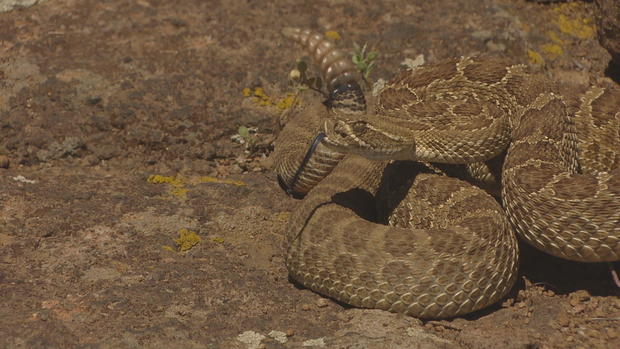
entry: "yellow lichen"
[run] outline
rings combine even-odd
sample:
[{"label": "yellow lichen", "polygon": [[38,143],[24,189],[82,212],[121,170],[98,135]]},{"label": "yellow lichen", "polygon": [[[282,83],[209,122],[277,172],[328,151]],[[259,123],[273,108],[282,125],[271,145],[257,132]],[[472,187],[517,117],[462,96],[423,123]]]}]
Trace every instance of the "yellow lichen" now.
[{"label": "yellow lichen", "polygon": [[530,63],[539,65],[545,63],[543,56],[547,59],[553,60],[565,54],[566,46],[576,38],[582,40],[592,38],[595,34],[596,29],[591,18],[583,17],[586,11],[583,7],[584,5],[578,2],[570,2],[551,7],[550,18],[552,18],[552,22],[556,29],[547,31],[546,35],[550,42],[543,44],[539,46],[540,53],[531,50],[527,51]]},{"label": "yellow lichen", "polygon": [[295,101],[295,95],[292,93],[288,93],[287,96],[281,99],[275,99],[267,95],[262,87],[256,87],[253,92],[248,88],[244,88],[242,92],[245,97],[251,97],[253,102],[261,106],[269,106],[276,107],[281,110],[287,109],[294,105]]},{"label": "yellow lichen", "polygon": [[536,65],[540,65],[544,64],[545,61],[544,60],[540,54],[533,50],[529,49],[527,52],[530,64]]},{"label": "yellow lichen", "polygon": [[202,176],[197,178],[196,182],[199,183],[212,183],[225,184],[229,184],[239,186],[244,186],[247,184],[241,181],[226,179],[219,179],[214,177],[206,176]]},{"label": "yellow lichen", "polygon": [[589,19],[582,18],[572,19],[565,15],[560,14],[557,21],[557,24],[561,32],[581,39],[585,39],[593,37],[595,34],[595,27],[591,24]]},{"label": "yellow lichen", "polygon": [[545,44],[540,46],[542,52],[543,51],[546,55],[548,57],[552,59],[554,59],[558,57],[563,54],[563,50],[561,46],[556,44]]},{"label": "yellow lichen", "polygon": [[340,40],[341,38],[340,34],[336,31],[326,31],[325,33],[325,37],[326,37],[333,40]]},{"label": "yellow lichen", "polygon": [[557,32],[555,31],[550,30],[546,32],[548,38],[553,42],[557,44],[561,45],[565,44],[566,41],[560,38]]},{"label": "yellow lichen", "polygon": [[582,13],[585,13],[584,5],[578,2],[567,2],[554,7],[552,11],[554,12],[556,16],[554,22],[560,31],[565,34],[581,39],[585,39],[593,37],[596,31],[595,26],[592,22],[592,18],[584,17]]},{"label": "yellow lichen", "polygon": [[294,94],[290,93],[286,97],[280,100],[276,103],[276,107],[281,110],[283,110],[287,109],[291,107],[295,104],[296,99]]},{"label": "yellow lichen", "polygon": [[181,187],[175,187],[170,190],[170,193],[175,196],[180,197],[186,197],[188,190],[188,189]]},{"label": "yellow lichen", "polygon": [[288,212],[281,212],[276,214],[276,219],[279,221],[284,222],[288,220],[290,216],[290,213]]},{"label": "yellow lichen", "polygon": [[213,236],[212,241],[220,244],[225,242],[226,241],[222,238],[218,237],[214,237]]},{"label": "yellow lichen", "polygon": [[182,177],[178,176],[170,176],[154,175],[150,175],[147,180],[148,183],[157,184],[166,184],[170,185],[170,193],[175,196],[182,198],[185,198],[188,191],[185,187],[185,183]]},{"label": "yellow lichen", "polygon": [[169,193],[174,196],[182,199],[186,198],[187,194],[189,190],[186,186],[204,183],[210,183],[227,184],[239,186],[243,186],[247,184],[239,180],[223,179],[207,176],[199,176],[186,178],[179,176],[172,176],[152,175],[147,178],[147,183],[158,184],[165,184],[169,185]]},{"label": "yellow lichen", "polygon": [[175,179],[176,178],[172,176],[152,175],[148,177],[147,182],[155,184],[166,183],[172,183]]},{"label": "yellow lichen", "polygon": [[162,246],[162,249],[167,250],[165,251],[176,252],[176,250],[172,247],[167,245],[163,245],[165,246]]},{"label": "yellow lichen", "polygon": [[270,97],[266,95],[262,87],[256,87],[254,91],[254,94],[253,101],[258,104],[262,106],[267,106],[272,104],[273,103],[270,98]]},{"label": "yellow lichen", "polygon": [[184,228],[180,229],[178,233],[179,237],[174,240],[177,246],[179,252],[183,252],[189,250],[200,242],[201,240],[200,236],[194,232]]}]

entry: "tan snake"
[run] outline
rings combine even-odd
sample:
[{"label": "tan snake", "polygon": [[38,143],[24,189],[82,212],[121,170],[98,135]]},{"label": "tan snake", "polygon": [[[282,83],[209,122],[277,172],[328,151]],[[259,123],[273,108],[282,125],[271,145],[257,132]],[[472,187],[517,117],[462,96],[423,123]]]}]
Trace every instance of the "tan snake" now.
[{"label": "tan snake", "polygon": [[[527,68],[499,58],[464,58],[446,60],[401,73],[388,83],[375,99],[367,100],[358,84],[355,67],[333,43],[313,31],[287,28],[283,34],[301,43],[320,66],[330,94],[326,107],[317,95],[307,91],[298,110],[278,136],[273,157],[280,182],[304,198],[292,214],[287,229],[287,266],[291,277],[312,290],[354,306],[385,309],[424,318],[445,318],[472,312],[500,300],[510,289],[516,279],[518,251],[513,229],[530,244],[557,257],[587,262],[620,260],[620,90],[616,87],[593,87],[575,99],[559,95],[554,84],[542,75],[529,73]],[[469,164],[498,158],[507,149],[501,175],[501,206],[488,193],[462,180],[442,175],[418,163]],[[318,133],[326,136],[314,143]]]}]

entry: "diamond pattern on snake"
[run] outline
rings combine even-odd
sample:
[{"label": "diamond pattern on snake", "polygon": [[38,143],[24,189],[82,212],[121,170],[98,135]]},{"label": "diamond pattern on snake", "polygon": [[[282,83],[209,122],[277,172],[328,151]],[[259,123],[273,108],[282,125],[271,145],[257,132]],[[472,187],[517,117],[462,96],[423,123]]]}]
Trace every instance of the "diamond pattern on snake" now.
[{"label": "diamond pattern on snake", "polygon": [[[328,90],[327,104],[317,92],[303,91],[300,104],[278,135],[273,156],[275,170],[282,186],[290,193],[303,198],[291,216],[286,233],[286,264],[291,277],[314,291],[353,306],[384,309],[423,318],[446,318],[465,314],[488,306],[502,299],[515,283],[519,257],[516,235],[542,251],[558,257],[581,262],[619,261],[620,257],[620,89],[615,86],[593,86],[576,97],[559,95],[555,83],[543,75],[531,73],[527,67],[502,58],[461,57],[442,61],[399,73],[374,97],[364,93],[355,66],[335,44],[314,31],[287,27],[282,33],[302,45],[318,65]],[[452,167],[467,169],[471,180],[482,179],[478,172],[501,181],[501,204],[486,191],[466,180],[449,176]],[[498,172],[476,171],[492,163],[499,164]]]}]

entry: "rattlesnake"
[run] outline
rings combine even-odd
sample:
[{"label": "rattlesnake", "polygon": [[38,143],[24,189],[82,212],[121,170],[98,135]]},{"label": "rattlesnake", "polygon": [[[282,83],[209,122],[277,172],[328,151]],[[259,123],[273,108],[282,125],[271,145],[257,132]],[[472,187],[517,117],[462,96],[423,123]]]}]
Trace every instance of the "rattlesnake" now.
[{"label": "rattlesnake", "polygon": [[[353,306],[384,309],[424,318],[452,317],[480,309],[501,299],[514,284],[518,267],[518,251],[513,229],[527,242],[552,255],[583,262],[612,261],[620,259],[620,89],[593,87],[574,100],[559,95],[553,83],[542,75],[529,73],[527,68],[499,58],[464,58],[446,60],[399,74],[368,102],[357,82],[355,67],[333,43],[313,31],[288,28],[283,33],[301,43],[319,64],[330,94],[325,107],[316,96],[307,91],[298,110],[278,135],[273,156],[280,183],[291,193],[305,197],[292,213],[287,229],[287,266],[291,277],[312,290]],[[461,180],[441,175],[414,161],[456,164],[474,163],[500,157],[507,147],[501,178],[503,207],[486,192]]]}]

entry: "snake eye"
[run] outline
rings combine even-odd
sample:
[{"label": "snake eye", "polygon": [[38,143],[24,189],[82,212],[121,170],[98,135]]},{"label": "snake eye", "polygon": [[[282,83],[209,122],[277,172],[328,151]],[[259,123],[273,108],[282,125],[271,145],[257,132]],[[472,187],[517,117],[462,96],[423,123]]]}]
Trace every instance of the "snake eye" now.
[{"label": "snake eye", "polygon": [[333,125],[333,131],[340,136],[344,137],[347,134],[346,129],[347,131],[347,126],[345,122],[338,120]]}]

